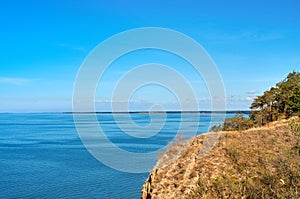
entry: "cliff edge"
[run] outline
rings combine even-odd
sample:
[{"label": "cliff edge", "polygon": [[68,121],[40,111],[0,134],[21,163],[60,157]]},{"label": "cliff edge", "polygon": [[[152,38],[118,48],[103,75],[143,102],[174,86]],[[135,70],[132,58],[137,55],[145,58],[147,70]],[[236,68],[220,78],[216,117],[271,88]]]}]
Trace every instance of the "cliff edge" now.
[{"label": "cliff edge", "polygon": [[[187,142],[181,141],[171,144],[167,152],[165,152],[154,167],[142,188],[142,199],[171,198],[276,198],[280,197],[287,198],[300,198],[300,141],[298,131],[291,128],[291,120],[282,120],[284,121],[270,123],[266,126],[238,132],[236,131],[203,134],[193,138]],[[204,145],[205,139],[211,137],[219,141],[209,146]],[[298,117],[296,121],[292,120],[296,124],[300,123]]]}]

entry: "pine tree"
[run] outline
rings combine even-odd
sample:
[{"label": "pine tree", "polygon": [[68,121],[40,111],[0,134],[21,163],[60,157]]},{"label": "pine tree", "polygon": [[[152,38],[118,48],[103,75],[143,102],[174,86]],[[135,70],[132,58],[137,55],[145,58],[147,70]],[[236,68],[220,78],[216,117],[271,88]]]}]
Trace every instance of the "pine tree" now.
[{"label": "pine tree", "polygon": [[279,118],[288,118],[295,115],[300,115],[300,73],[294,71],[289,73],[287,77],[282,82],[277,83],[275,87],[271,87],[269,90],[264,92],[263,95],[256,97],[251,105],[252,112],[250,117],[256,125],[263,125],[269,122],[275,121]]}]

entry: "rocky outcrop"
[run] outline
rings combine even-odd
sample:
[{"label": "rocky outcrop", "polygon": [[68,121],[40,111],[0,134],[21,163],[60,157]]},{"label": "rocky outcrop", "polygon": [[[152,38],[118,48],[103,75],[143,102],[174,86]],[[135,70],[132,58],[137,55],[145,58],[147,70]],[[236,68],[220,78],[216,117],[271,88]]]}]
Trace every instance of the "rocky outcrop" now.
[{"label": "rocky outcrop", "polygon": [[152,182],[155,178],[155,176],[157,172],[157,170],[153,171],[152,171],[149,176],[142,188],[142,199],[151,199],[152,193]]}]

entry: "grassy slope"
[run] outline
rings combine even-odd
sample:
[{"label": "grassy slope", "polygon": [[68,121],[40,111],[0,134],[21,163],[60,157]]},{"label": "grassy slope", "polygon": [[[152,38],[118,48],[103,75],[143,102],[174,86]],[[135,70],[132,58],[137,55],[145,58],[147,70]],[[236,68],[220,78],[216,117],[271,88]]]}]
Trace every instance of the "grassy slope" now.
[{"label": "grassy slope", "polygon": [[[282,121],[280,122],[274,122],[265,127],[251,129],[241,132],[221,132],[221,136],[216,146],[207,154],[201,157],[199,155],[205,136],[201,135],[194,138],[184,145],[180,143],[171,146],[169,151],[160,160],[143,187],[143,198],[250,198],[300,198],[300,161],[299,150],[294,148],[298,137],[291,131],[288,125],[288,121]],[[172,160],[172,156],[177,158],[173,161],[166,162],[162,167],[162,159]]]}]

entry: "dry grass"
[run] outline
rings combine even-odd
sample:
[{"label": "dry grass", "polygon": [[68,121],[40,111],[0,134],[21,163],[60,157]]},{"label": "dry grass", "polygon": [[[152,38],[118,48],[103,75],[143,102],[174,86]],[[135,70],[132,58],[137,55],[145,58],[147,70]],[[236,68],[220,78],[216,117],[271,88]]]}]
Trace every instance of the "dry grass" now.
[{"label": "dry grass", "polygon": [[[162,167],[163,162],[158,161],[160,165],[151,173],[152,177],[151,182],[147,185],[152,188],[144,195],[150,198],[300,198],[300,157],[299,152],[300,146],[299,137],[297,129],[300,125],[294,120],[294,127],[290,121],[287,120],[279,122],[274,122],[264,127],[251,129],[241,132],[222,132],[218,144],[214,147],[212,151],[204,156],[198,156],[204,141],[205,135],[198,136],[187,142],[178,145],[181,152],[180,156],[176,155],[176,160]],[[172,151],[176,151],[176,145],[172,145]]]}]

